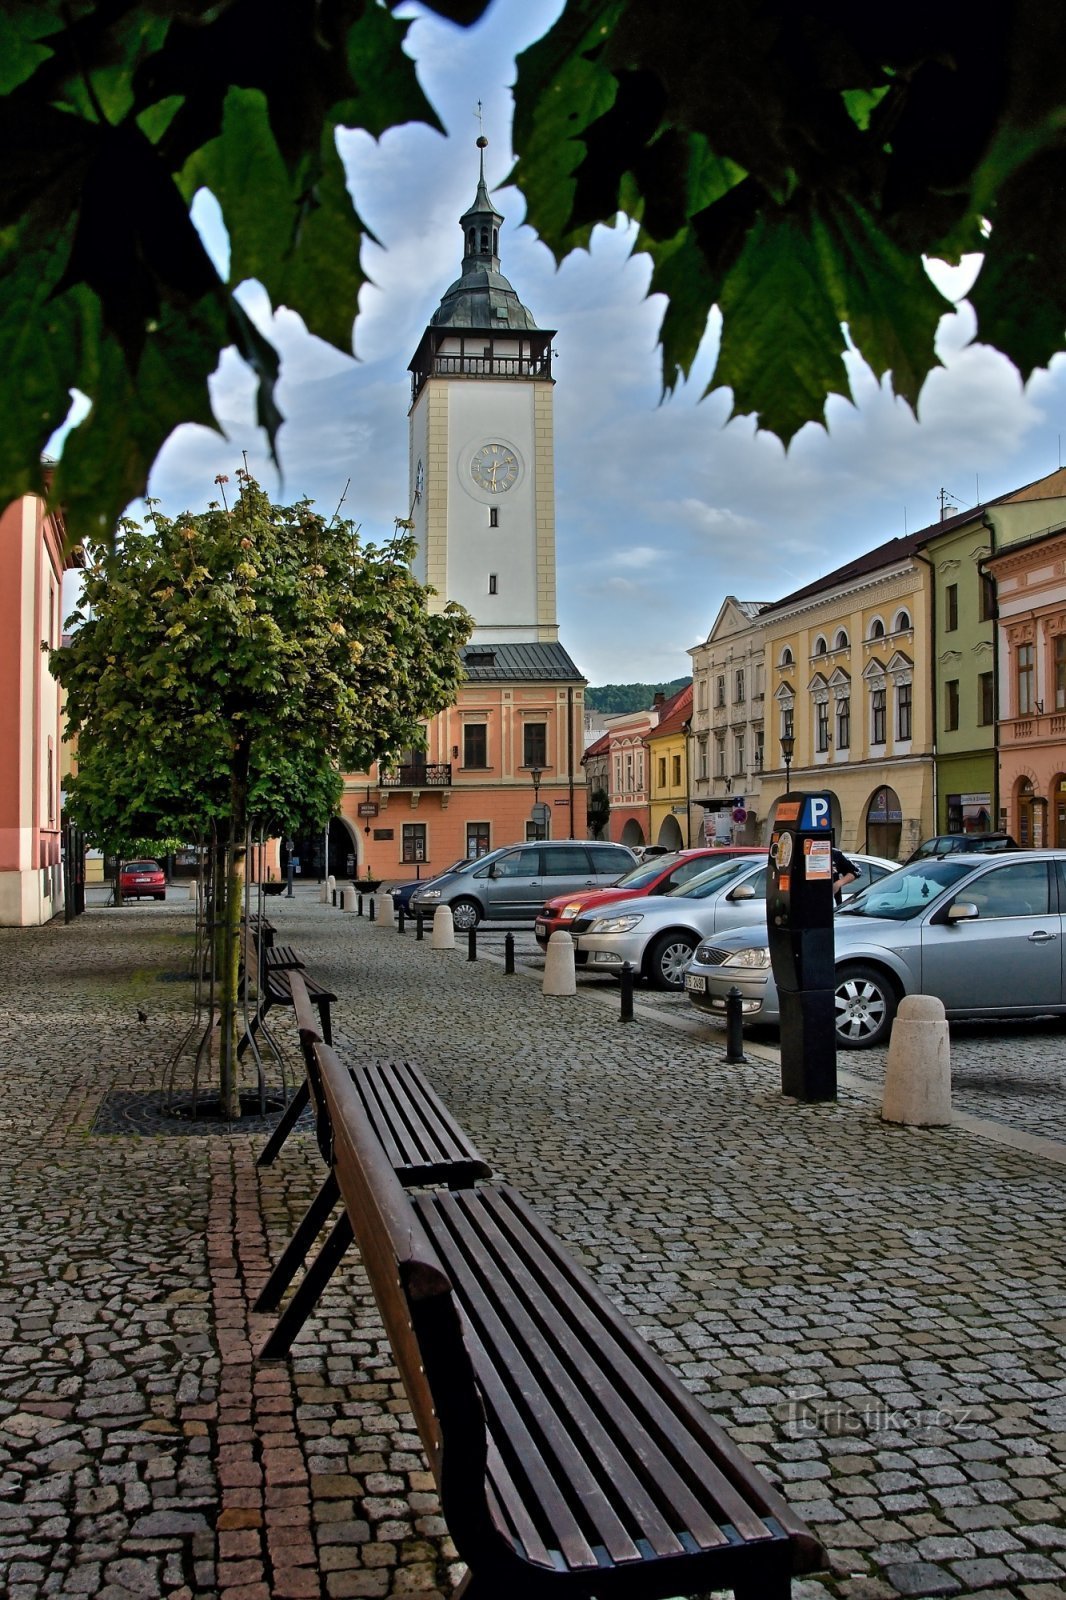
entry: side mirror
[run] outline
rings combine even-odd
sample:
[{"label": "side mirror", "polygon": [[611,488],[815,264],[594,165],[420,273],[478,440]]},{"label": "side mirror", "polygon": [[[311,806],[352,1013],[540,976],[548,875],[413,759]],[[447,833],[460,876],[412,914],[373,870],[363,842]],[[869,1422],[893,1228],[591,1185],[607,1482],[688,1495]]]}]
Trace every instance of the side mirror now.
[{"label": "side mirror", "polygon": [[727,894],[727,899],[732,902],[751,900],[756,898],[754,888],[749,884],[745,883],[739,885]]},{"label": "side mirror", "polygon": [[950,924],[979,918],[979,908],[972,902],[958,901],[952,903],[947,910],[946,921]]},{"label": "side mirror", "polygon": [[501,863],[497,862],[493,862],[489,868],[489,874],[490,879],[496,879],[503,876],[502,867]]}]

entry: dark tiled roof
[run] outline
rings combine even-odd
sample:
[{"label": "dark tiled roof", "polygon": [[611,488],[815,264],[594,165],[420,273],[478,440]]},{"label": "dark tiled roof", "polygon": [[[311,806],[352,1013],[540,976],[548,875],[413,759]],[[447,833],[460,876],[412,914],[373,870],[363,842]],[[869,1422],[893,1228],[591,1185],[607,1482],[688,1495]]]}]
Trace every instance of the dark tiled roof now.
[{"label": "dark tiled roof", "polygon": [[582,684],[587,682],[559,642],[528,642],[522,643],[469,644],[461,650],[467,680],[493,683],[508,680],[545,681],[549,680]]}]

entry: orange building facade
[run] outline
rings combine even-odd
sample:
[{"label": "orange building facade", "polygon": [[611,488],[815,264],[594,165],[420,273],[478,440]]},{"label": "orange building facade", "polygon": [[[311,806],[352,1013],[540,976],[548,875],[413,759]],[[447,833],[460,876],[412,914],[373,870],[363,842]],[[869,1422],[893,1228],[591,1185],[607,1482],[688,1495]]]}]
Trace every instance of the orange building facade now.
[{"label": "orange building facade", "polygon": [[41,499],[27,495],[9,505],[0,517],[0,567],[6,578],[0,597],[0,829],[0,926],[42,925],[63,910],[63,875],[61,841],[61,695],[42,646],[57,648],[61,642],[63,573],[79,563],[74,556],[64,555],[64,530],[60,517],[47,511]]}]

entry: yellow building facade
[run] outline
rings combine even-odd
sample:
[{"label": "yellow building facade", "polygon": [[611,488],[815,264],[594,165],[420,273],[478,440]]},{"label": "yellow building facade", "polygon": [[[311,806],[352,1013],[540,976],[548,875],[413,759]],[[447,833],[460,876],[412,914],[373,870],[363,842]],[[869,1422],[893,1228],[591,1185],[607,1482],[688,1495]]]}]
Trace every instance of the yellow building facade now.
[{"label": "yellow building facade", "polygon": [[692,712],[692,687],[690,684],[676,699],[673,709],[663,722],[647,735],[650,771],[650,815],[649,842],[671,850],[683,848],[691,842],[688,836],[689,790],[688,755],[688,727]]},{"label": "yellow building facade", "polygon": [[786,787],[830,792],[836,841],[843,847],[902,860],[934,829],[933,745],[930,709],[931,653],[930,569],[917,552],[932,530],[908,538],[893,540],[766,609],[760,615],[765,642],[767,708],[763,796],[770,817]]}]

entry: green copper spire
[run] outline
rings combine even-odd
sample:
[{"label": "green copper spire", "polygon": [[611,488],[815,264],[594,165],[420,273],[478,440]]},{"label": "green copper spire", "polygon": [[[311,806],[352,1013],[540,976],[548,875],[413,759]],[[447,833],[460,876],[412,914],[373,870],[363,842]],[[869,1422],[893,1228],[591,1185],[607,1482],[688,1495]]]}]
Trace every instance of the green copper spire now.
[{"label": "green copper spire", "polygon": [[460,219],[464,240],[461,276],[447,289],[430,325],[461,328],[530,330],[537,328],[534,319],[500,271],[499,230],[504,218],[492,205],[484,174],[484,153],[489,141],[482,134],[476,141],[479,152],[479,177],[474,201]]}]

